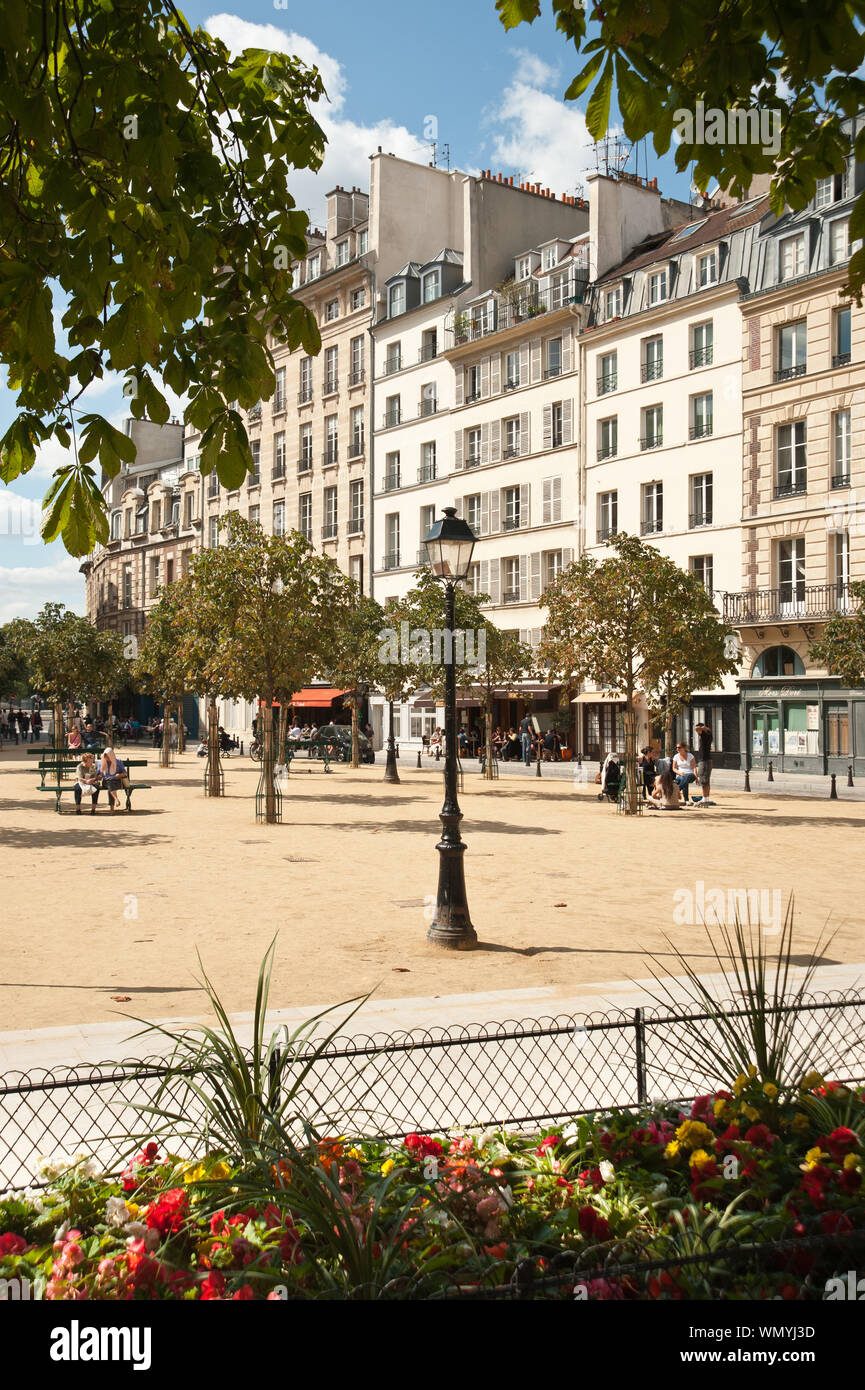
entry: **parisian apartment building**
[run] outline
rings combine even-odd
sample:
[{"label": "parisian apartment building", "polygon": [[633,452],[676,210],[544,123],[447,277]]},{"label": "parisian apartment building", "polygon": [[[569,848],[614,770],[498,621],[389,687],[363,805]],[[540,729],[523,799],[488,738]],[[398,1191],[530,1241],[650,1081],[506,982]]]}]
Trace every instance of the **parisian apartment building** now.
[{"label": "parisian apartment building", "polygon": [[[849,580],[864,575],[859,505],[865,315],[840,294],[850,253],[847,219],[864,177],[861,165],[820,184],[809,209],[777,218],[762,188],[740,202],[721,196],[696,206],[663,197],[655,182],[613,172],[589,175],[586,201],[485,173],[478,177],[411,163],[380,152],[371,157],[369,190],[335,188],[327,197],[327,228],[310,235],[307,258],[295,267],[296,293],[317,315],[323,347],[315,358],[276,349],[277,393],[247,414],[256,471],[232,494],[198,473],[196,432],[130,421],[141,440],[133,469],[107,485],[112,539],[86,562],[88,611],[98,624],[139,635],[160,584],[182,573],[194,549],[219,544],[219,517],[234,509],[278,535],[296,528],[381,602],[405,595],[426,559],[425,536],[442,507],[454,505],[478,536],[469,582],[494,622],[536,647],[545,621],[543,593],[569,561],[586,552],[602,559],[618,530],[640,535],[701,578],[737,637],[739,671],[696,696],[676,728],[689,741],[700,719],[712,725],[718,763],[809,770],[865,759],[865,701],[809,664],[808,646],[832,612],[849,611]],[[616,692],[581,689],[572,701],[559,686],[528,680],[497,694],[496,723],[511,724],[530,711],[545,725],[564,720],[573,753],[598,760],[622,745],[622,703]],[[421,693],[395,708],[395,735],[412,750],[443,720],[443,711]],[[225,727],[247,736],[255,708],[226,700],[220,710]],[[372,695],[368,711],[378,745],[387,736],[386,704]],[[478,709],[466,691],[459,718],[471,726]],[[640,740],[659,732],[643,708]]]}]

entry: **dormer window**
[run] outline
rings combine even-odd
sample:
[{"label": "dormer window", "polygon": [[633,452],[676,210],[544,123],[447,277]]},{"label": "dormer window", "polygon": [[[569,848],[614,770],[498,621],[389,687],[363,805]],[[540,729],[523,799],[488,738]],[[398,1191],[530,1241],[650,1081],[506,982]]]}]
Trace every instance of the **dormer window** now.
[{"label": "dormer window", "polygon": [[424,274],[422,280],[422,299],[425,304],[435,300],[440,297],[441,291],[441,277],[439,269],[435,269]]},{"label": "dormer window", "polygon": [[389,309],[389,317],[394,317],[401,314],[405,311],[406,293],[405,281],[401,281],[390,287],[388,303]]},{"label": "dormer window", "polygon": [[307,280],[312,281],[320,277],[321,269],[321,257],[319,252],[309,257],[307,264]]},{"label": "dormer window", "polygon": [[622,310],[622,287],[619,285],[612,289],[606,290],[604,298],[604,320],[608,321],[621,316]]},{"label": "dormer window", "polygon": [[653,273],[649,277],[649,305],[655,305],[666,301],[668,297],[668,269],[664,269]]},{"label": "dormer window", "polygon": [[717,247],[699,256],[697,261],[698,273],[698,285],[702,288],[716,283],[718,278],[718,256]]},{"label": "dormer window", "polygon": [[846,172],[835,175],[817,181],[815,194],[814,205],[817,210],[844,199],[847,195],[847,176]]},{"label": "dormer window", "polygon": [[849,218],[838,218],[830,224],[830,264],[837,264],[847,259],[850,253],[849,236]]},{"label": "dormer window", "polygon": [[558,247],[554,245],[549,247],[545,247],[542,252],[542,268],[546,271],[555,267],[558,262]]},{"label": "dormer window", "polygon": [[364,229],[358,233],[357,242],[357,252],[358,256],[366,254],[368,251],[368,230]]},{"label": "dormer window", "polygon": [[779,279],[783,282],[789,281],[804,275],[806,270],[806,256],[805,237],[803,233],[799,233],[781,240],[779,244]]},{"label": "dormer window", "polygon": [[531,256],[527,255],[522,257],[518,258],[516,265],[516,278],[521,281],[530,278],[532,271],[532,260]]},{"label": "dormer window", "polygon": [[350,258],[350,247],[348,239],[345,239],[337,244],[336,249],[336,264],[338,267],[346,265]]}]

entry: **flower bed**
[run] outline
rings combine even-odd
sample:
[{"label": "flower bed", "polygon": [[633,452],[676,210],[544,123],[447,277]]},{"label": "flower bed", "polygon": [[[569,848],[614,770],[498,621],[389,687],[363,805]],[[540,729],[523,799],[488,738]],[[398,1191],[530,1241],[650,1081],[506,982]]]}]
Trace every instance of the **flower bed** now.
[{"label": "flower bed", "polygon": [[[49,1299],[256,1299],[493,1296],[508,1285],[538,1297],[825,1299],[865,1241],[865,1206],[862,1195],[865,1094],[811,1075],[783,1096],[752,1069],[732,1085],[683,1109],[672,1104],[641,1113],[619,1109],[530,1136],[498,1130],[435,1137],[413,1134],[398,1142],[322,1138],[307,1147],[235,1162],[217,1153],[193,1164],[173,1158],[153,1141],[141,1149],[119,1177],[101,1176],[85,1158],[44,1164],[49,1186],[0,1199],[0,1278],[28,1278]],[[756,1245],[764,1248],[744,1262],[734,1256]]]}]

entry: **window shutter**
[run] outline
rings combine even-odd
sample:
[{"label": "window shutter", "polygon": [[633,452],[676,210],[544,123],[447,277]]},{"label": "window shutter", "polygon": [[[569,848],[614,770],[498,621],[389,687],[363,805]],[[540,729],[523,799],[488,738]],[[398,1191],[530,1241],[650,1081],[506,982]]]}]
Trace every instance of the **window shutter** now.
[{"label": "window shutter", "polygon": [[489,458],[490,462],[496,462],[501,460],[501,420],[494,420],[490,422],[490,439]]},{"label": "window shutter", "polygon": [[528,345],[525,345],[520,348],[520,376],[521,384],[529,384],[530,349]]},{"label": "window shutter", "polygon": [[488,591],[490,595],[490,603],[495,604],[500,604],[500,560],[494,559],[489,562],[489,576]]},{"label": "window shutter", "polygon": [[464,404],[464,383],[465,373],[464,369],[458,369],[455,374],[455,404],[458,408]]},{"label": "window shutter", "polygon": [[542,524],[548,524],[552,522],[552,489],[553,479],[548,478],[543,480],[542,513]]},{"label": "window shutter", "polygon": [[490,534],[489,497],[489,493],[482,493],[480,507],[480,534],[483,536]]},{"label": "window shutter", "polygon": [[481,425],[480,450],[480,460],[482,465],[489,463],[490,443],[489,436],[490,432],[489,427],[489,423],[484,423]]},{"label": "window shutter", "polygon": [[530,596],[531,600],[539,600],[541,596],[541,552],[533,552],[530,557],[531,563]]},{"label": "window shutter", "polygon": [[463,470],[463,453],[464,437],[462,429],[455,432],[454,445],[454,470]]},{"label": "window shutter", "polygon": [[491,356],[490,361],[490,386],[491,394],[496,395],[501,392],[501,353],[496,353]]},{"label": "window shutter", "polygon": [[552,449],[552,404],[546,404],[543,408],[543,449],[546,451]]},{"label": "window shutter", "polygon": [[463,497],[457,497],[454,501],[454,505],[458,519],[463,517]]},{"label": "window shutter", "polygon": [[530,643],[533,649],[537,649],[539,646],[542,639],[542,635],[543,629],[539,628],[531,629],[531,636]]},{"label": "window shutter", "polygon": [[531,525],[530,516],[530,484],[520,484],[520,525],[522,529]]},{"label": "window shutter", "polygon": [[536,383],[542,379],[542,339],[536,338],[531,341],[531,382]]},{"label": "window shutter", "polygon": [[488,494],[489,500],[489,526],[490,534],[494,534],[500,532],[500,493],[497,488]]},{"label": "window shutter", "polygon": [[562,481],[561,476],[543,479],[543,514],[542,519],[544,524],[549,524],[561,521],[561,487]]},{"label": "window shutter", "polygon": [[488,560],[481,560],[479,563],[479,580],[480,592],[484,594],[489,594],[489,572],[490,566]]},{"label": "window shutter", "polygon": [[523,553],[519,560],[519,588],[520,598],[523,602],[528,599],[529,590],[528,585],[528,563],[529,557]]},{"label": "window shutter", "polygon": [[564,446],[573,442],[573,404],[572,400],[564,400],[562,403],[562,442]]},{"label": "window shutter", "polygon": [[571,371],[572,337],[570,328],[563,330],[562,337],[561,364],[563,373]]},{"label": "window shutter", "polygon": [[519,629],[519,642],[527,646],[530,642],[530,637],[531,629]]},{"label": "window shutter", "polygon": [[484,399],[490,395],[490,363],[489,359],[483,359],[480,365],[480,387],[481,395]]},{"label": "window shutter", "polygon": [[563,568],[568,566],[573,561],[574,553],[572,548],[564,548],[562,551],[562,558]]},{"label": "window shutter", "polygon": [[522,412],[520,416],[520,455],[528,455],[531,451],[530,428],[530,416],[529,412]]}]

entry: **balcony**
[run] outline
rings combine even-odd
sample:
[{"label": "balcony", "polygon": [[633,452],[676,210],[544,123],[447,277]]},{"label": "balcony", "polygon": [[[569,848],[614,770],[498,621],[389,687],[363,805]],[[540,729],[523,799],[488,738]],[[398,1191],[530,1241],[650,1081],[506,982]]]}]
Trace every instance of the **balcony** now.
[{"label": "balcony", "polygon": [[517,389],[520,387],[521,383],[519,379],[509,378],[503,382],[502,388],[504,392],[509,392]]},{"label": "balcony", "polygon": [[402,369],[401,357],[393,357],[385,360],[384,369],[382,375],[386,376],[394,374]]},{"label": "balcony", "polygon": [[663,529],[663,522],[662,518],[644,519],[641,524],[641,534],[644,535],[656,533],[660,533]]},{"label": "balcony", "polygon": [[422,545],[417,553],[417,565],[422,566],[430,563],[430,558],[427,545]]},{"label": "balcony", "polygon": [[617,534],[617,524],[607,526],[600,526],[597,531],[597,536],[598,542],[605,542]]},{"label": "balcony", "polygon": [[849,365],[851,360],[851,352],[847,352],[833,355],[832,360],[832,367],[837,368]]},{"label": "balcony", "polygon": [[362,436],[352,440],[348,447],[348,458],[351,459],[362,457],[365,451],[364,439]]},{"label": "balcony", "polygon": [[793,481],[776,484],[774,488],[774,500],[806,495],[807,491],[807,480],[803,479],[799,481]]},{"label": "balcony", "polygon": [[365,372],[363,368],[354,368],[349,374],[349,386],[355,386],[363,384],[365,377]]},{"label": "balcony", "polygon": [[848,471],[844,473],[837,473],[831,477],[830,486],[832,490],[850,487],[851,483],[851,475]]},{"label": "balcony", "polygon": [[567,285],[540,290],[531,282],[518,282],[487,300],[482,310],[473,314],[465,312],[456,316],[453,329],[454,347],[474,341],[575,303],[582,303],[588,279],[588,264],[573,266]]},{"label": "balcony", "polygon": [[387,410],[382,418],[382,428],[390,428],[397,426],[401,423],[401,413],[399,408]]},{"label": "balcony", "polygon": [[283,394],[277,393],[274,397],[272,412],[274,416],[285,412],[286,408],[286,401],[284,393]]},{"label": "balcony", "polygon": [[307,404],[312,402],[313,397],[312,386],[299,390],[297,399],[299,405]]},{"label": "balcony", "polygon": [[694,529],[702,527],[707,527],[713,525],[713,514],[711,510],[692,512],[689,516],[689,528]]},{"label": "balcony", "polygon": [[385,474],[382,483],[382,492],[390,492],[400,488],[400,470],[393,470]]},{"label": "balcony", "polygon": [[338,537],[338,522],[331,522],[325,524],[322,528],[321,537],[323,541],[334,540]]},{"label": "balcony", "polygon": [[663,441],[662,434],[658,433],[641,437],[639,441],[640,449],[644,451],[657,448],[662,447]]},{"label": "balcony", "polygon": [[561,364],[556,364],[547,367],[544,371],[543,375],[545,380],[549,380],[559,377],[562,373],[562,369]]},{"label": "balcony", "polygon": [[435,462],[423,464],[418,468],[418,483],[429,483],[436,480],[437,470],[437,466]]},{"label": "balcony", "polygon": [[513,604],[521,602],[520,590],[511,588],[512,589],[505,589],[502,594],[502,602],[505,604]]},{"label": "balcony", "polygon": [[286,475],[285,462],[273,464],[272,473],[272,481],[275,481],[284,479]]},{"label": "balcony", "polygon": [[713,420],[707,420],[695,424],[689,428],[689,439],[692,440],[711,437],[713,433]]},{"label": "balcony", "polygon": [[381,567],[383,571],[397,570],[400,566],[400,552],[397,550],[388,552],[383,556]]},{"label": "balcony", "polygon": [[617,445],[611,443],[599,446],[597,452],[597,458],[599,461],[615,457],[617,453]]},{"label": "balcony", "polygon": [[481,462],[481,458],[479,454],[471,454],[466,456],[464,463],[464,468],[467,469],[480,466]]},{"label": "balcony", "polygon": [[503,459],[506,460],[512,459],[520,457],[521,451],[519,444],[513,444],[504,448],[502,454]]},{"label": "balcony", "polygon": [[325,379],[323,392],[324,396],[330,396],[338,394],[339,386],[338,381],[338,377],[334,376],[330,376]]},{"label": "balcony", "polygon": [[694,349],[689,353],[689,364],[691,369],[703,366],[713,365],[713,346],[709,345],[702,348]]},{"label": "balcony", "polygon": [[424,345],[418,352],[418,359],[419,363],[427,362],[436,360],[438,353],[437,343]]},{"label": "balcony", "polygon": [[465,404],[472,404],[482,399],[482,393],[479,391],[466,394],[464,400]]},{"label": "balcony", "polygon": [[597,394],[602,395],[617,389],[617,372],[612,372],[598,377],[597,388]]},{"label": "balcony", "polygon": [[437,412],[437,400],[434,398],[425,398],[420,402],[419,413],[419,418],[427,417],[433,415]]},{"label": "balcony", "polygon": [[356,515],[349,518],[348,527],[348,536],[355,536],[364,533],[364,519],[363,515]]},{"label": "balcony", "polygon": [[311,457],[303,457],[298,462],[297,469],[298,475],[304,475],[311,472],[313,466]]},{"label": "balcony", "polygon": [[807,363],[803,363],[792,366],[777,368],[774,373],[774,380],[776,383],[790,380],[805,375],[807,370]]},{"label": "balcony", "polygon": [[336,466],[339,460],[338,446],[331,444],[324,452],[322,456],[322,466],[326,468]]},{"label": "balcony", "polygon": [[522,525],[521,519],[519,515],[504,518],[503,527],[503,531],[515,531],[521,529]]},{"label": "balcony", "polygon": [[820,585],[789,584],[770,589],[723,593],[723,617],[727,622],[737,625],[757,625],[801,619],[808,621],[827,619],[836,614],[852,614],[858,606],[850,594],[848,586],[842,582]]},{"label": "balcony", "polygon": [[644,383],[660,379],[663,375],[663,364],[661,360],[660,362],[643,363],[641,367],[641,382]]},{"label": "balcony", "polygon": [[260,424],[262,413],[262,406],[260,401],[250,409],[247,414],[248,423],[252,425]]}]

